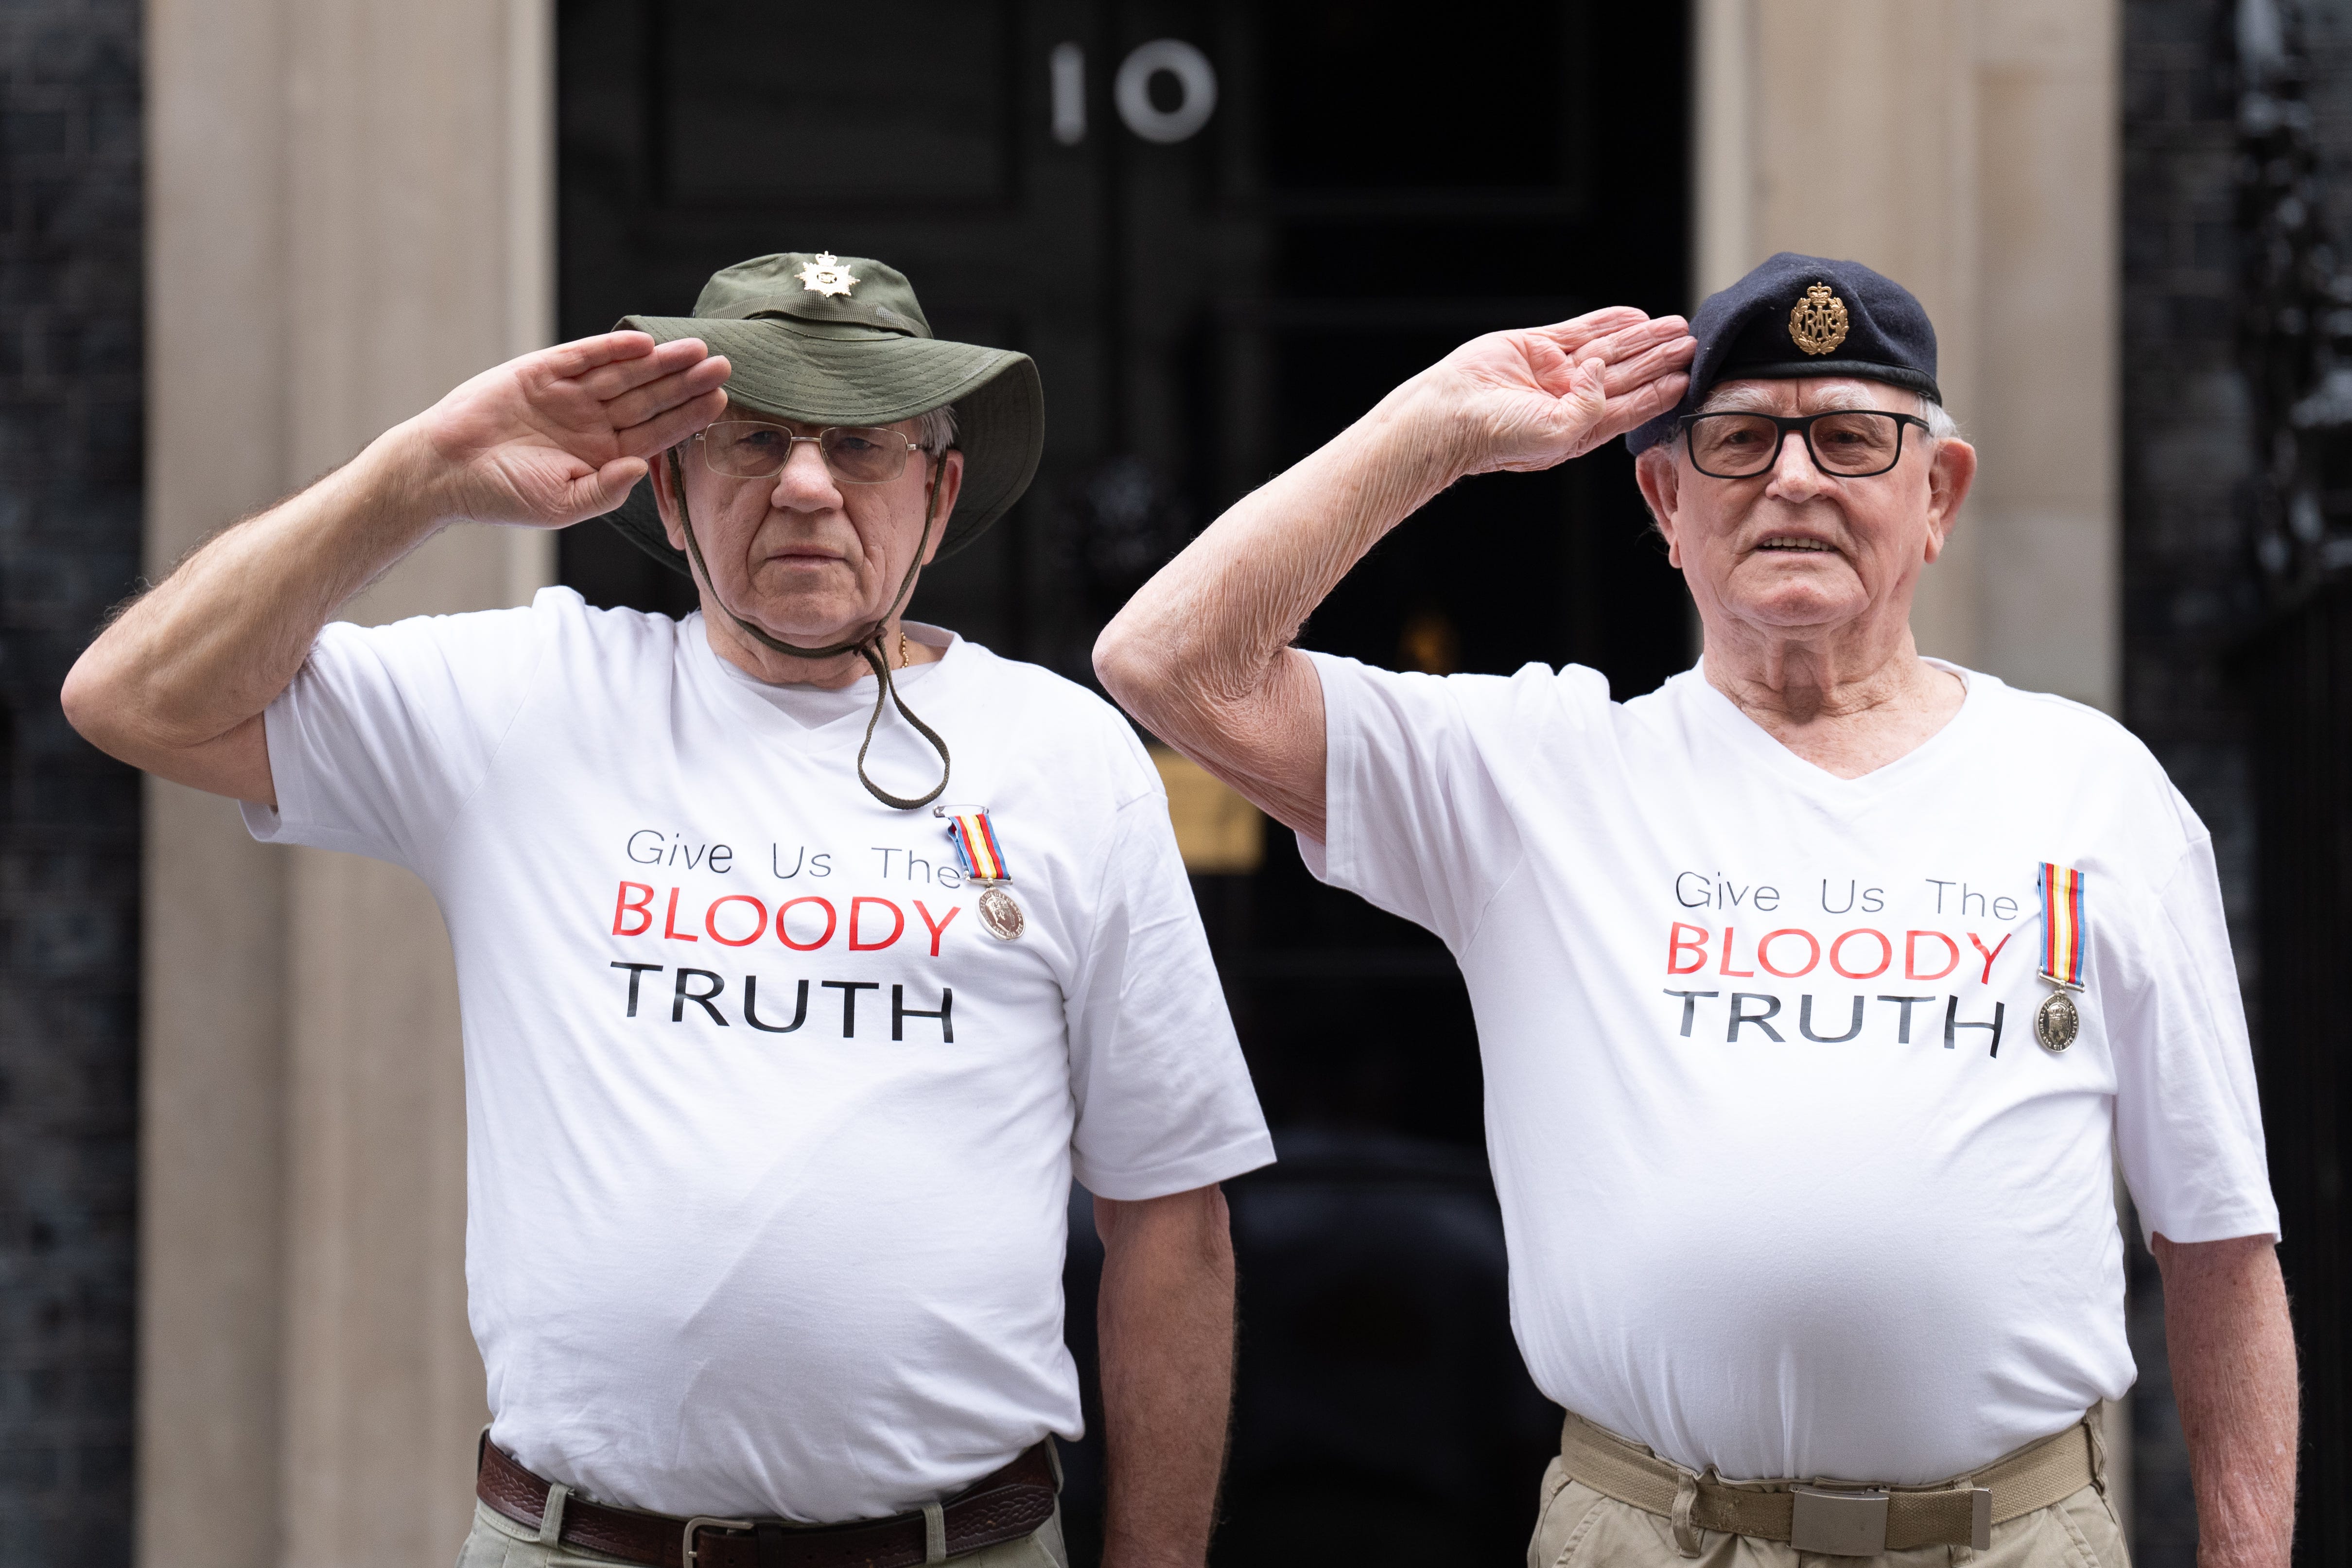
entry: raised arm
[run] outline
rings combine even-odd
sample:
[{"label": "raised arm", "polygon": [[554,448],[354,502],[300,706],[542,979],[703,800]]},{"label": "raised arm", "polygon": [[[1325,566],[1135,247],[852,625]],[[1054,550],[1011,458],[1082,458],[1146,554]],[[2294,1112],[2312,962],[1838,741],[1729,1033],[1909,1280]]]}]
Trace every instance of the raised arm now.
[{"label": "raised arm", "polygon": [[1150,731],[1227,782],[1285,825],[1320,840],[1325,832],[1325,718],[1319,684],[1309,661],[1289,644],[1309,614],[1384,533],[1463,476],[1493,470],[1539,471],[1579,455],[1673,406],[1682,395],[1694,346],[1679,316],[1652,320],[1632,308],[1613,308],[1555,326],[1479,337],[1403,384],[1331,442],[1233,507],[1152,579],[1106,628],[1095,648],[1095,666],[1108,691]]},{"label": "raised arm", "polygon": [[167,779],[225,795],[276,805],[261,714],[299,672],[321,626],[339,606],[449,521],[460,520],[557,528],[616,508],[657,452],[709,423],[723,409],[728,364],[694,339],[657,346],[644,333],[619,331],[521,356],[467,381],[425,412],[382,435],[348,465],[207,542],[109,625],[70,671],[61,695],[67,718],[82,735],[113,756]]}]

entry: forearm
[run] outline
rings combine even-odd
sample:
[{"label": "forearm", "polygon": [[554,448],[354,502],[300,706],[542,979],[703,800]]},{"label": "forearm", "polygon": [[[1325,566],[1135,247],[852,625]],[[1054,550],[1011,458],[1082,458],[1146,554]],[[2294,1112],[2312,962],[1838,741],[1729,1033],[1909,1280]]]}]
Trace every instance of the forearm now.
[{"label": "forearm", "polygon": [[1383,536],[1459,476],[1433,421],[1412,417],[1410,383],[1318,450],[1234,505],[1139,591],[1108,625],[1098,645],[1097,659],[1123,699],[1132,692],[1145,723],[1184,723],[1188,706],[1232,701],[1261,686],[1266,669],[1328,594]]},{"label": "forearm", "polygon": [[419,482],[414,438],[405,426],[381,437],[354,460],[273,508],[225,531],[184,561],[166,580],[125,610],[78,660],[62,694],[68,718],[95,744],[131,763],[171,775],[173,757],[204,747],[260,713],[296,675],[320,627],[338,607],[440,526]]},{"label": "forearm", "polygon": [[2164,1276],[2168,1354],[2175,1394],[2189,1447],[2200,1536],[2199,1560],[2203,1568],[2286,1568],[2293,1532],[2298,1414],[2296,1359],[2286,1300],[2273,1247],[2267,1237],[2178,1245],[2158,1235],[2153,1248]]},{"label": "forearm", "polygon": [[693,338],[656,345],[646,333],[612,332],[524,355],[476,374],[424,413],[383,434],[349,465],[205,546],[109,626],[73,668],[61,696],[68,718],[86,738],[118,758],[169,779],[249,800],[271,800],[272,783],[260,715],[299,672],[320,629],[340,605],[453,517],[558,528],[614,509],[647,470],[648,458],[705,426],[723,410],[730,363]]},{"label": "forearm", "polygon": [[[1386,534],[1459,476],[1458,458],[1445,441],[1446,424],[1414,405],[1415,384],[1408,384],[1319,450],[1234,505],[1131,599],[1102,634],[1094,658],[1106,689],[1152,731],[1206,763],[1291,826],[1321,832],[1320,766],[1286,770],[1303,728],[1320,731],[1320,695],[1310,666],[1289,647],[1302,624],[1344,576]],[[1303,795],[1285,775],[1294,770],[1312,776]]]},{"label": "forearm", "polygon": [[1234,1274],[1227,1208],[1214,1186],[1143,1203],[1096,1202],[1097,1223],[1107,1250],[1098,1301],[1099,1355],[1108,1475],[1104,1562],[1107,1568],[1199,1568],[1205,1561],[1230,1415],[1234,1331]]}]

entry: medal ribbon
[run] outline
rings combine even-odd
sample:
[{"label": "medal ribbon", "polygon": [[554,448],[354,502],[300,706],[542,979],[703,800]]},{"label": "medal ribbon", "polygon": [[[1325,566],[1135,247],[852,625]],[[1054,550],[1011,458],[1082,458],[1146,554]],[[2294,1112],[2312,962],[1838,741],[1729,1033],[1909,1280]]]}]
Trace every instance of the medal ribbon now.
[{"label": "medal ribbon", "polygon": [[2084,874],[2077,869],[2043,862],[2041,868],[2040,885],[2044,914],[2044,929],[2042,977],[2058,985],[2081,990],[2084,963]]},{"label": "medal ribbon", "polygon": [[945,811],[949,823],[947,834],[955,847],[964,874],[972,880],[985,882],[1010,881],[1010,877],[986,808],[960,808]]}]

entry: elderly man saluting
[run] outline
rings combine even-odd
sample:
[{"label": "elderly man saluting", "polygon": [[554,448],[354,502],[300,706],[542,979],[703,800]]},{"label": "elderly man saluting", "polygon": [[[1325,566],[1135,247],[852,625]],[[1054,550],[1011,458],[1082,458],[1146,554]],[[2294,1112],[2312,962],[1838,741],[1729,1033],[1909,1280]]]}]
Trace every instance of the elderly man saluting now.
[{"label": "elderly man saluting", "polygon": [[[2144,748],[2101,714],[1917,654],[1907,620],[1917,580],[1948,540],[1977,462],[1939,406],[1933,329],[1907,291],[1858,264],[1781,254],[1705,304],[1690,325],[1622,310],[1471,342],[1221,519],[1127,606],[1096,650],[1105,683],[1144,722],[1293,826],[1314,872],[1442,935],[1468,982],[1485,1060],[1489,1143],[1509,1242],[1515,1331],[1538,1384],[1570,1411],[1529,1564],[1813,1563],[1824,1553],[1910,1564],[2120,1564],[2095,1407],[2131,1384],[2110,1160],[2119,1161],[2166,1276],[2172,1359],[2210,1563],[2285,1563],[2294,1471],[2295,1384],[2250,1058],[2207,833]],[[1314,606],[1386,531],[1465,474],[1546,468],[1629,431],[1642,489],[1705,627],[1700,666],[1622,705],[1591,669],[1529,667],[1512,678],[1398,675],[1287,646]]]},{"label": "elderly man saluting", "polygon": [[[239,799],[257,837],[373,855],[415,869],[440,900],[457,956],[468,1099],[468,1287],[491,1406],[467,1568],[616,1562],[680,1568],[893,1568],[957,1558],[1000,1568],[1065,1568],[1051,1435],[1080,1430],[1060,1289],[1072,1172],[1097,1194],[1110,1563],[1202,1563],[1229,1404],[1234,1280],[1220,1182],[1272,1158],[1150,765],[1123,719],[1081,688],[900,616],[923,564],[969,541],[1014,502],[1037,466],[1040,383],[1024,356],[933,339],[908,280],[878,261],[799,254],[751,260],[713,276],[690,318],[648,318],[485,372],[302,493],[217,537],[106,630],[69,677],[67,712],[98,745],[159,775]],[[326,622],[341,602],[452,519],[557,527],[612,510],[651,469],[660,520],[638,519],[643,543],[694,572],[702,610],[686,619],[590,609],[570,590],[545,590],[530,608],[361,627]]]}]

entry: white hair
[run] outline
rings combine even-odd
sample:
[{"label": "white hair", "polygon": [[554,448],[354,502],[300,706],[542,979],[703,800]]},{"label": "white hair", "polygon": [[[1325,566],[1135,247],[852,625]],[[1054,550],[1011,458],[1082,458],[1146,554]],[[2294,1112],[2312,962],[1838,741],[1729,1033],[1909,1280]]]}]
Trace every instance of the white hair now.
[{"label": "white hair", "polygon": [[936,456],[954,446],[958,437],[958,419],[953,405],[943,405],[917,416],[920,426],[917,444],[925,453]]},{"label": "white hair", "polygon": [[1928,425],[1928,438],[1935,442],[1960,438],[1961,433],[1955,419],[1942,405],[1923,394],[1918,395],[1918,414]]}]

